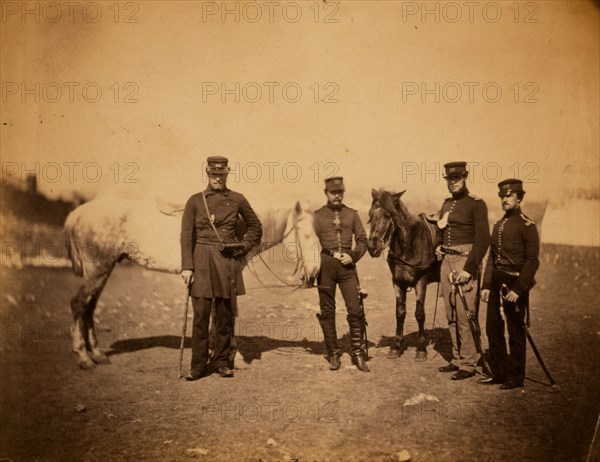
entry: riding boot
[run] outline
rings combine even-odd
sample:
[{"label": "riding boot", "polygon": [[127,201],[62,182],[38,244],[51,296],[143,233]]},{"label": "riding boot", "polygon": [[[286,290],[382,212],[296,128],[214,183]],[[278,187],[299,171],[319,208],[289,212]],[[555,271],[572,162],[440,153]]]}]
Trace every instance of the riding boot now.
[{"label": "riding boot", "polygon": [[368,372],[370,371],[366,363],[367,358],[366,351],[366,342],[364,336],[364,320],[363,318],[348,316],[348,321],[350,330],[351,352],[352,362],[361,372]]},{"label": "riding boot", "polygon": [[325,318],[319,313],[316,314],[322,329],[324,337],[324,341],[327,353],[327,358],[330,370],[337,370],[341,368],[340,355],[341,352],[338,346],[335,319],[334,317],[329,318]]}]

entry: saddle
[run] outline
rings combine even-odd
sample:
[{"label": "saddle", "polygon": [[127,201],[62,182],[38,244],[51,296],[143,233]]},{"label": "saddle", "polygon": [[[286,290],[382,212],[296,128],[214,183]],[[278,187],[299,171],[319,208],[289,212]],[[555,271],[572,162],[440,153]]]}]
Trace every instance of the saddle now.
[{"label": "saddle", "polygon": [[[429,241],[432,250],[434,251],[437,234],[439,229],[437,223],[439,216],[432,215],[428,215],[424,213],[420,213],[418,216],[421,220],[424,226],[428,233]],[[431,269],[428,276],[428,284],[431,283],[440,282],[440,277],[441,261],[436,260],[431,264]]]}]

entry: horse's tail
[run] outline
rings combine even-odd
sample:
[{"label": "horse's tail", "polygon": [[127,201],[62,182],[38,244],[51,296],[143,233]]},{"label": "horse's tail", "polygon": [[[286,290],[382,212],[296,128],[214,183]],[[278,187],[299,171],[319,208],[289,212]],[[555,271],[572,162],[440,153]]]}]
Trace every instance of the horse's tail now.
[{"label": "horse's tail", "polygon": [[81,250],[78,245],[74,235],[77,222],[76,210],[70,213],[67,218],[64,225],[65,238],[67,251],[72,264],[73,270],[77,276],[83,276],[83,258]]}]

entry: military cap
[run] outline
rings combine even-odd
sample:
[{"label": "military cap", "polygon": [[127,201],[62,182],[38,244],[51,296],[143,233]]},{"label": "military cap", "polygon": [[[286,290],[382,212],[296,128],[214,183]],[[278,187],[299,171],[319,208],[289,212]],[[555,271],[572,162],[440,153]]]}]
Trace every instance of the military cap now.
[{"label": "military cap", "polygon": [[444,173],[444,178],[462,176],[467,173],[466,166],[466,162],[462,161],[452,162],[444,164],[445,175]]},{"label": "military cap", "polygon": [[230,170],[228,166],[228,160],[226,157],[218,156],[211,156],[207,158],[207,164],[206,169],[207,173],[221,174],[225,173],[229,173]]},{"label": "military cap", "polygon": [[509,196],[515,192],[520,192],[525,193],[522,186],[522,180],[516,179],[506,179],[498,183],[499,190],[498,195],[500,197],[505,197]]},{"label": "military cap", "polygon": [[343,177],[332,177],[325,180],[325,188],[326,190],[331,192],[336,191],[345,191],[345,187],[343,181]]}]

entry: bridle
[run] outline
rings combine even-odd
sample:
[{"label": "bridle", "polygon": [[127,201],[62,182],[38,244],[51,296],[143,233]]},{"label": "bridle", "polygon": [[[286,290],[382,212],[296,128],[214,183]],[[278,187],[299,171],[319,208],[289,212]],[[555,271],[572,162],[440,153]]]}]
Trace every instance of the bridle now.
[{"label": "bridle", "polygon": [[[425,268],[431,265],[436,260],[435,256],[428,262],[417,264],[406,261],[403,257],[392,251],[390,247],[390,243],[395,233],[398,233],[398,226],[394,214],[382,207],[380,202],[379,206],[385,213],[390,214],[389,220],[382,233],[380,239],[383,243],[382,252],[387,249],[388,253],[387,260],[397,262],[405,266],[417,268]],[[370,217],[368,223],[371,223]]]}]

